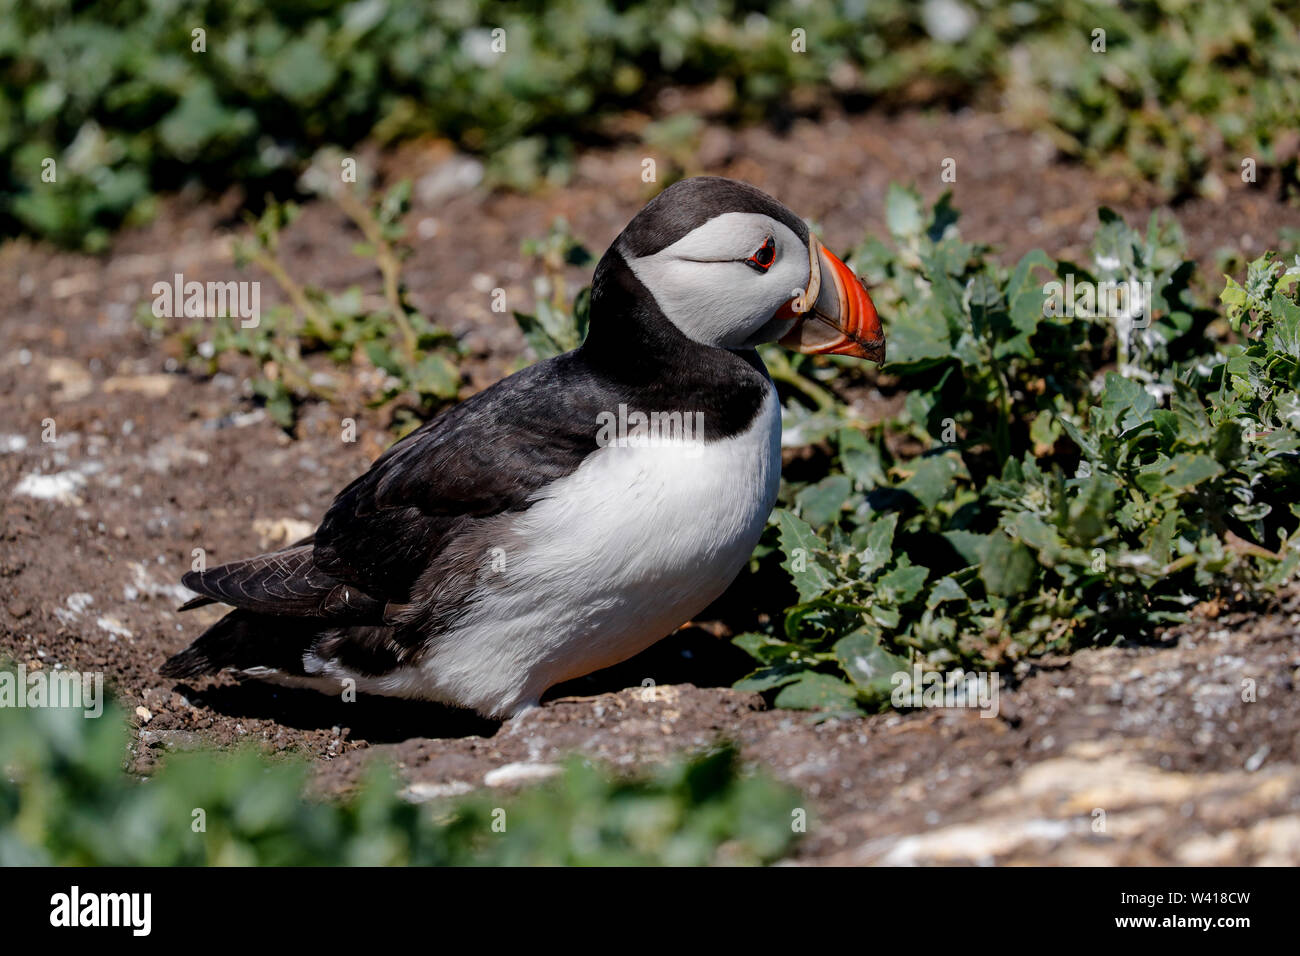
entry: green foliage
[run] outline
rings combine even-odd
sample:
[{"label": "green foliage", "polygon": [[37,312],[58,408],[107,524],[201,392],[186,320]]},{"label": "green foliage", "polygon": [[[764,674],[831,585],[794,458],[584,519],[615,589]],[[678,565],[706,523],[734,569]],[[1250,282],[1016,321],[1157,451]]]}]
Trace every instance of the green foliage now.
[{"label": "green foliage", "polygon": [[[1242,158],[1251,158],[1260,166],[1290,166],[1293,180],[1295,157],[1283,147],[1300,111],[1300,5],[1272,0],[1203,0],[1191,4],[1174,0],[1137,0],[1125,3],[1067,2],[1054,5],[1058,19],[1052,29],[1024,44],[1020,56],[1012,59],[1007,81],[1009,106],[1024,122],[1046,131],[1062,151],[1154,183],[1170,195],[1190,190],[1214,171],[1214,154],[1223,152],[1230,175],[1240,175]],[[1105,31],[1105,52],[1091,52],[1098,29]]]},{"label": "green foliage", "polygon": [[[289,430],[295,424],[297,403],[308,396],[342,403],[342,388],[361,389],[359,394],[346,397],[393,412],[400,429],[411,428],[441,405],[457,398],[461,380],[458,343],[410,304],[401,280],[401,262],[411,251],[404,243],[405,228],[401,220],[409,205],[410,184],[404,180],[368,205],[357,192],[341,187],[330,191],[333,199],[353,221],[365,240],[353,248],[358,257],[373,261],[382,279],[383,295],[378,301],[369,300],[357,285],[338,293],[299,284],[278,258],[281,231],[292,223],[300,211],[296,204],[271,201],[260,217],[251,218],[252,236],[236,243],[235,256],[238,265],[254,264],[273,277],[288,301],[263,314],[258,325],[245,329],[241,321],[225,316],[191,323],[173,333],[177,348],[194,370],[214,374],[226,352],[255,358],[262,372],[251,383],[276,423]],[[302,356],[321,352],[350,373],[336,377],[309,369]],[[142,304],[139,320],[160,336],[170,331]],[[370,375],[356,375],[356,365],[369,365]]]},{"label": "green foliage", "polygon": [[592,262],[592,255],[573,235],[567,221],[557,217],[546,237],[524,240],[521,250],[542,268],[542,274],[534,279],[535,313],[514,312],[515,319],[537,359],[546,359],[577,348],[585,338],[589,319],[590,287],[584,287],[570,299],[565,273],[567,268],[585,266]]},{"label": "green foliage", "polygon": [[[1144,235],[1103,209],[1090,271],[1034,251],[1008,270],[988,260],[985,248],[962,241],[946,196],[927,211],[913,192],[893,188],[886,209],[895,247],[870,239],[851,256],[888,321],[890,360],[885,370],[908,395],[899,420],[865,429],[841,407],[838,417],[792,406],[800,441],[827,440],[832,454],[824,475],[788,484],[772,532],[799,598],[771,631],[735,639],[761,666],[738,687],[779,691],[778,705],[851,710],[881,706],[889,699],[889,673],[909,665],[999,667],[1026,655],[1151,634],[1160,625],[1181,620],[1196,602],[1236,587],[1268,589],[1300,569],[1295,537],[1300,518],[1300,305],[1296,302],[1300,263],[1288,270],[1268,255],[1250,265],[1244,287],[1229,279],[1222,298],[1237,341],[1219,346],[1206,335],[1214,313],[1198,304],[1175,232],[1154,218]],[[1085,297],[1084,284],[1130,279],[1150,283],[1150,322],[1128,301]]]},{"label": "green foliage", "polygon": [[[425,3],[420,0],[321,0],[307,5],[226,0],[181,4],[153,0],[0,0],[0,234],[22,230],[88,249],[101,249],[115,224],[149,215],[153,193],[196,181],[218,188],[240,181],[253,193],[289,190],[301,165],[322,146],[435,134],[487,157],[490,180],[519,188],[567,176],[576,139],[610,136],[612,115],[649,105],[665,83],[714,83],[723,115],[757,120],[804,91],[829,91],[858,102],[970,100],[986,87],[1005,87],[1013,114],[1050,133],[1064,150],[1094,162],[1119,157],[1128,169],[1176,192],[1196,185],[1217,149],[1272,165],[1289,161],[1278,149],[1300,108],[1300,6],[1293,0],[1138,0],[1121,6],[1100,0],[961,0],[947,5],[896,0],[758,3],[753,0],[679,0]],[[677,172],[692,170],[696,122],[672,115],[644,131]],[[1107,52],[1092,53],[1092,30],[1107,29]],[[57,181],[41,180],[46,158],[57,161]],[[195,29],[205,30],[205,51],[196,51]]]},{"label": "green foliage", "polygon": [[475,796],[439,805],[413,805],[395,796],[397,781],[384,769],[371,770],[356,794],[339,804],[304,798],[308,767],[294,759],[270,761],[249,749],[221,755],[202,751],[172,755],[158,772],[144,780],[123,773],[126,737],[121,711],[112,705],[100,719],[86,719],[78,709],[0,709],[0,865],[650,865],[757,864],[780,858],[793,844],[791,812],[800,803],[792,791],[759,777],[740,775],[735,752],[727,747],[667,766],[648,778],[623,778],[575,759],[555,781],[508,796]]}]

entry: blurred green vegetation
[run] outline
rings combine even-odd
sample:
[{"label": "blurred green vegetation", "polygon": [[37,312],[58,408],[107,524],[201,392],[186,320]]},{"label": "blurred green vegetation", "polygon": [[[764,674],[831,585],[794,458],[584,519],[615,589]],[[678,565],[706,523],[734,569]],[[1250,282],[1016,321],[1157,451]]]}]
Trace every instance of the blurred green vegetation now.
[{"label": "blurred green vegetation", "polygon": [[[566,176],[575,143],[614,135],[608,118],[629,108],[650,108],[663,86],[717,83],[724,117],[750,121],[830,95],[857,103],[956,103],[1005,90],[1012,117],[1048,131],[1063,150],[1091,162],[1115,162],[1172,194],[1205,186],[1214,153],[1229,149],[1232,169],[1246,156],[1295,169],[1284,138],[1300,111],[1300,3],[1295,0],[1140,0],[1119,4],[1089,0],[830,0],[826,2],[719,0],[500,2],[496,0],[304,0],[98,0],[0,0],[0,235],[25,231],[88,249],[102,248],[116,225],[149,215],[154,194],[194,181],[216,188],[241,182],[252,195],[289,193],[303,164],[320,146],[436,134],[487,157],[491,181],[519,187]],[[45,159],[56,160],[57,181],[42,181]],[[1093,52],[1096,29],[1106,30],[1106,53]]]},{"label": "blurred green vegetation", "polygon": [[663,767],[649,777],[631,778],[574,759],[555,780],[516,793],[478,795],[416,806],[397,796],[397,779],[376,763],[357,792],[341,803],[305,798],[309,767],[295,759],[268,759],[249,749],[223,754],[201,751],[171,755],[157,772],[145,779],[123,772],[128,732],[120,708],[113,704],[99,719],[86,719],[80,710],[0,708],[0,865],[663,865],[760,864],[782,857],[794,843],[793,811],[802,805],[794,791],[764,778],[740,774],[735,751],[727,746]]}]

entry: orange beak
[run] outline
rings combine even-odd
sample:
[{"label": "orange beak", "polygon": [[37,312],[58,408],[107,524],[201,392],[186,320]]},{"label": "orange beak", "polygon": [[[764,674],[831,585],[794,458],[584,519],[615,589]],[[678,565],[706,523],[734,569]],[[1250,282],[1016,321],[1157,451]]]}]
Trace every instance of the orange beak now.
[{"label": "orange beak", "polygon": [[796,318],[796,324],[779,342],[802,353],[847,355],[883,363],[885,358],[885,335],[874,305],[861,279],[810,234],[810,274],[808,289],[793,298],[778,312],[777,317]]}]

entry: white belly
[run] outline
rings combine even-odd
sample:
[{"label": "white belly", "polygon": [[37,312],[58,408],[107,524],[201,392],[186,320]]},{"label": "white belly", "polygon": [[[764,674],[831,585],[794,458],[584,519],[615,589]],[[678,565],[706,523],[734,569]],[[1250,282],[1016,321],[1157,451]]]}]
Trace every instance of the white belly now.
[{"label": "white belly", "polygon": [[421,663],[384,677],[358,681],[359,689],[440,700],[503,716],[535,703],[549,686],[629,658],[666,635],[721,595],[750,557],[777,497],[780,474],[780,408],[771,387],[750,430],[732,438],[707,444],[648,447],[605,447],[592,454],[574,473],[552,484],[529,510],[512,517],[509,538],[501,542],[498,567],[483,596],[454,630],[437,638]]}]

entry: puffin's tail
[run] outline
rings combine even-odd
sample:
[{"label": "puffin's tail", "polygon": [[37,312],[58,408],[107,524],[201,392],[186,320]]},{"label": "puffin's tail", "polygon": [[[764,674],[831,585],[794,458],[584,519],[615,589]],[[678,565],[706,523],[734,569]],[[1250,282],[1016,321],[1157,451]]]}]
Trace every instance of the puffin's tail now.
[{"label": "puffin's tail", "polygon": [[[201,571],[190,571],[181,579],[184,585],[199,595],[182,606],[183,611],[219,601],[235,607],[188,647],[165,662],[159,673],[170,678],[186,678],[215,673],[226,668],[244,671],[274,670],[283,675],[305,676],[303,655],[328,634],[347,625],[382,624],[383,603],[315,567],[312,538],[285,549]],[[381,634],[375,643],[381,649],[387,634]]]},{"label": "puffin's tail", "polygon": [[278,617],[237,609],[227,614],[200,636],[186,649],[168,659],[158,672],[168,678],[189,678],[216,673],[226,668],[241,670],[264,668],[276,670],[289,675],[304,676],[303,655],[317,636],[320,622]]}]

